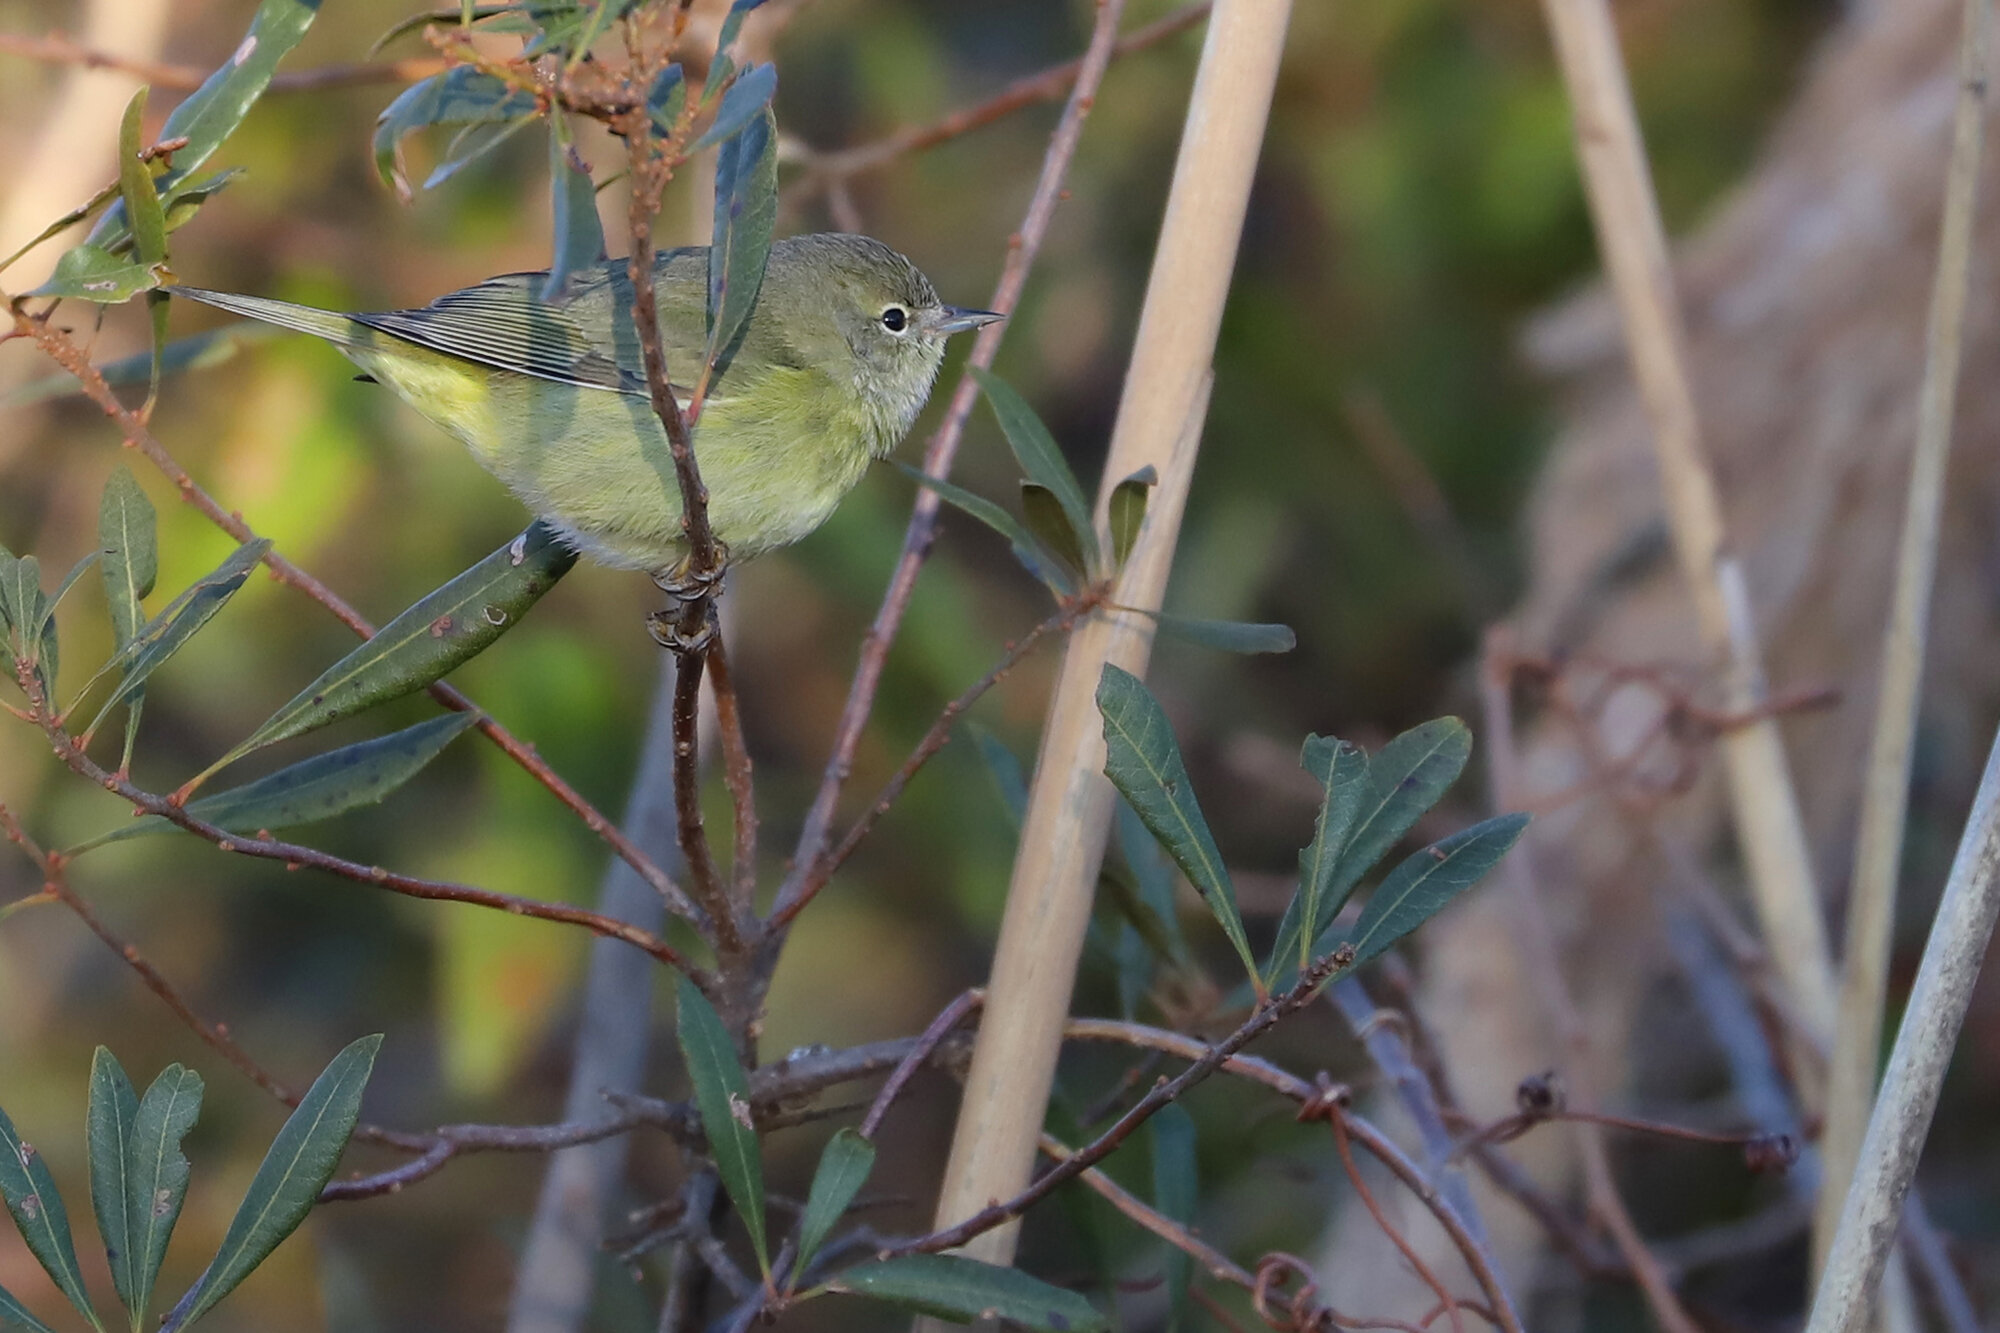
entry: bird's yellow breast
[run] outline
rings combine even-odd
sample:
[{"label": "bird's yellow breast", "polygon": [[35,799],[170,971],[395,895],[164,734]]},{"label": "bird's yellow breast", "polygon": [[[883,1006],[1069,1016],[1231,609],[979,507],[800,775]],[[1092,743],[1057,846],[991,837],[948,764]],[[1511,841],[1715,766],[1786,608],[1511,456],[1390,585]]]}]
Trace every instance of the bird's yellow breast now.
[{"label": "bird's yellow breast", "polygon": [[[478,460],[533,511],[556,524],[589,555],[613,566],[662,570],[683,555],[680,495],[666,436],[646,398],[495,370],[386,337],[348,354],[422,414],[461,438]],[[839,386],[814,370],[779,365],[738,382],[733,376],[707,404],[694,432],[694,454],[709,496],[709,519],[717,536],[739,560],[796,541],[819,526],[864,473],[869,459],[893,447],[889,423],[872,413],[856,388]]]}]

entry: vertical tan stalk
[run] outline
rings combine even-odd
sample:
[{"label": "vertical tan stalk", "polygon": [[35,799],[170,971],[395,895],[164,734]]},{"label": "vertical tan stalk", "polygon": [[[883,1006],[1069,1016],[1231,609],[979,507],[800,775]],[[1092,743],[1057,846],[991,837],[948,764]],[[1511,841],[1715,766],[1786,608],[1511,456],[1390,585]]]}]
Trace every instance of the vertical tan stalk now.
[{"label": "vertical tan stalk", "polygon": [[1806,1333],[1857,1333],[1868,1324],[1876,1287],[1891,1256],[1899,1218],[1936,1105],[1939,1091],[2000,911],[2000,739],[1996,739],[1962,837],[1896,1040],[1819,1282]]},{"label": "vertical tan stalk", "polygon": [[[1152,622],[1131,613],[1106,612],[1085,623],[1070,639],[1045,729],[981,1026],[937,1215],[944,1226],[1022,1190],[1029,1180],[1115,795],[1102,774],[1104,751],[1094,693],[1106,662],[1143,674],[1151,649]],[[1289,19],[1290,0],[1220,0],[1211,17],[1099,498],[1099,525],[1111,485],[1150,464],[1159,476],[1142,532],[1112,597],[1123,606],[1160,606],[1205,415],[1210,366]],[[990,1262],[1010,1262],[1019,1230],[1012,1224],[981,1235],[966,1250]]]},{"label": "vertical tan stalk", "polygon": [[1848,905],[1839,1011],[1830,1066],[1822,1187],[1814,1233],[1815,1272],[1822,1270],[1874,1097],[1898,873],[1904,838],[1911,759],[1935,565],[1945,469],[1950,445],[1971,254],[1977,183],[1983,146],[1991,0],[1966,0],[1959,63],[1959,90],[1927,336],[1927,353],[1905,517],[1883,654],[1880,691],[1863,796],[1853,881]]},{"label": "vertical tan stalk", "polygon": [[[1619,305],[1633,369],[1651,425],[1672,539],[1693,598],[1703,644],[1725,663],[1726,700],[1731,710],[1753,714],[1763,702],[1764,684],[1741,566],[1728,548],[1714,477],[1703,453],[1663,231],[1612,20],[1604,0],[1543,0],[1572,104],[1579,156],[1604,264]],[[1722,740],[1738,834],[1763,932],[1776,968],[1806,1024],[1822,1039],[1830,1036],[1836,992],[1821,911],[1796,799],[1776,723],[1767,718],[1733,729]]]}]

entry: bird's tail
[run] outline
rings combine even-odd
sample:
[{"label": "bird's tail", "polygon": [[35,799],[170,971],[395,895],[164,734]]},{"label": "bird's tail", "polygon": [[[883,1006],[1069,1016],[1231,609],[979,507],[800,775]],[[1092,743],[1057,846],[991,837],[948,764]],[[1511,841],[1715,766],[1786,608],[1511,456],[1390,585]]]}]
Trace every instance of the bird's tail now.
[{"label": "bird's tail", "polygon": [[342,346],[355,346],[359,326],[346,315],[277,300],[175,285],[167,288],[169,292],[267,323],[316,336]]}]

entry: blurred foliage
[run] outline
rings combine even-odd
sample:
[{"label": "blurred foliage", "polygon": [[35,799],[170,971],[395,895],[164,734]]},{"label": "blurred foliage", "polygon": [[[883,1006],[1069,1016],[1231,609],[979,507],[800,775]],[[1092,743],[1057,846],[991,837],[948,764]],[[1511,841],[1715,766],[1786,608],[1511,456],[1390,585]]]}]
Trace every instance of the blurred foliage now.
[{"label": "blurred foliage", "polygon": [[[1268,941],[1276,901],[1257,898],[1257,872],[1289,874],[1317,796],[1291,741],[1310,730],[1377,743],[1412,722],[1458,705],[1479,615],[1518,581],[1517,514],[1548,430],[1543,392],[1518,368],[1511,343],[1522,316],[1589,273],[1592,246],[1540,12],[1527,0],[1299,3],[1218,358],[1215,399],[1170,604],[1189,615],[1288,622],[1301,642],[1292,655],[1242,659],[1166,644],[1153,675],[1238,877],[1253,935]],[[355,1032],[388,1031],[367,1113],[385,1124],[548,1118],[559,1109],[581,936],[464,907],[415,903],[237,861],[180,838],[106,847],[76,871],[112,925],[285,1077],[302,1082]],[[519,530],[518,506],[452,443],[316,343],[280,338],[168,382],[154,420],[162,440],[204,484],[370,616],[383,621]],[[545,267],[550,247],[544,143],[523,134],[404,208],[376,178],[369,138],[391,86],[270,95],[211,164],[248,170],[174,242],[182,280],[350,309],[407,306],[497,272]],[[983,971],[1013,837],[972,745],[957,743],[926,772],[812,911],[779,972],[764,1040],[767,1051],[909,1033]],[[1055,231],[997,367],[1038,408],[1082,475],[1094,477],[1114,410],[1199,37],[1189,33],[1115,66],[1092,115]],[[209,1326],[495,1328],[539,1173],[534,1160],[488,1155],[397,1197],[324,1210]],[[795,834],[914,489],[882,468],[801,546],[732,573],[729,613],[772,866]],[[777,49],[779,126],[818,150],[925,122],[1079,50],[1089,6],[1064,0],[820,0],[801,9]],[[0,926],[0,1078],[18,1124],[67,1124],[96,1040],[112,1040],[136,1069],[183,1061],[208,1074],[209,1107],[187,1143],[198,1170],[240,1184],[283,1115],[203,1050],[75,920],[41,907]],[[640,577],[580,568],[502,642],[453,677],[604,809],[620,809],[661,658],[641,624],[654,593]],[[1793,0],[1644,0],[1620,12],[1670,221],[1692,223],[1741,169],[1829,6]],[[591,901],[605,850],[502,756],[461,742],[418,778],[403,800],[314,831],[341,854],[551,899]],[[352,644],[330,616],[260,576],[149,686],[139,776],[165,788],[205,766]],[[953,302],[981,303],[1030,189],[1056,110],[1037,106],[854,182],[864,228],[915,257]],[[924,577],[849,790],[856,809],[959,690],[1040,614],[1043,596],[988,531],[954,516]],[[1255,1124],[1255,1136],[1201,1134],[1204,1233],[1227,1246],[1290,1243],[1323,1211],[1330,1149],[1234,1088],[1211,1087],[1190,1103],[1198,1124]],[[94,543],[97,494],[123,453],[96,409],[71,400],[8,411],[0,430],[0,543],[63,569]],[[104,832],[129,812],[58,770],[24,727],[0,728],[0,796],[60,842]],[[954,1100],[938,1079],[898,1113],[902,1137],[870,1186],[921,1201],[882,1210],[884,1230],[922,1223]],[[1487,588],[1426,539],[1357,425],[1360,401],[1379,403],[1390,441],[1436,478]],[[11,191],[60,75],[0,54],[0,193]],[[177,589],[218,564],[232,544],[135,466],[161,517],[160,585]],[[400,0],[329,4],[287,68],[351,61],[412,8]],[[238,42],[252,0],[174,0],[162,59],[212,67]],[[1053,655],[1018,670],[976,713],[1017,755],[1031,756]],[[162,1283],[185,1286],[227,1226],[227,1187],[192,1197]],[[958,477],[983,495],[1011,495],[1018,472],[990,418],[979,414]],[[81,3],[0,0],[0,29],[82,31]],[[66,652],[84,662],[112,647],[89,586],[65,615]],[[767,1165],[775,1189],[803,1198],[817,1144],[780,1141]],[[92,342],[99,361],[143,350],[145,318],[113,310]],[[1057,1256],[1100,1202],[1029,1227],[1030,1249]],[[328,734],[351,741],[428,715],[411,701]],[[22,342],[0,349],[0,386],[48,369]],[[80,1140],[44,1136],[57,1179],[84,1179]],[[1088,1103],[1117,1071],[1083,1055],[1064,1070]],[[791,198],[780,232],[831,226],[824,200]],[[33,890],[25,860],[0,856],[0,902]],[[34,1290],[16,1250],[0,1247],[0,1285]],[[245,778],[308,752],[281,745],[245,764]],[[698,211],[670,191],[663,244]],[[1326,1063],[1331,1028],[1284,1037]],[[176,335],[213,326],[209,314],[174,305]],[[1082,1001],[1108,1005],[1109,970],[1086,976]],[[640,1152],[640,1184],[665,1185],[666,1164]],[[1133,0],[1127,26],[1168,12],[1164,0]],[[613,147],[587,139],[580,150],[608,175]],[[149,133],[177,99],[154,90]],[[1146,1194],[1144,1153],[1120,1177]],[[1228,946],[1204,926],[1205,956],[1225,960]],[[417,181],[436,145],[412,146]]]}]

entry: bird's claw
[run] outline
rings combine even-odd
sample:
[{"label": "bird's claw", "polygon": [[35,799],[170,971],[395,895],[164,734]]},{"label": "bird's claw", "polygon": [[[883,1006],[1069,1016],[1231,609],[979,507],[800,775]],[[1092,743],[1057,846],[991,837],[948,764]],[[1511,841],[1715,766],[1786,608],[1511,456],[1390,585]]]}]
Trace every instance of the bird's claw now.
[{"label": "bird's claw", "polygon": [[728,561],[727,549],[717,542],[717,557],[712,565],[695,568],[692,556],[684,557],[674,565],[653,575],[656,587],[683,605],[720,595]]},{"label": "bird's claw", "polygon": [[716,627],[712,618],[705,618],[700,626],[691,632],[683,628],[675,612],[670,610],[652,612],[647,618],[648,632],[657,644],[680,657],[704,653],[715,637]]}]

